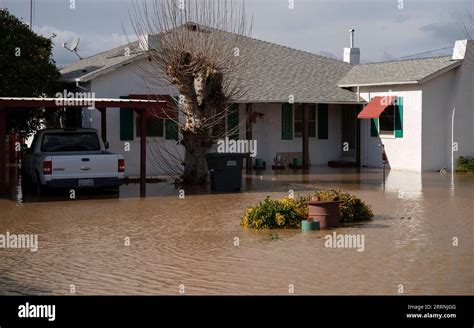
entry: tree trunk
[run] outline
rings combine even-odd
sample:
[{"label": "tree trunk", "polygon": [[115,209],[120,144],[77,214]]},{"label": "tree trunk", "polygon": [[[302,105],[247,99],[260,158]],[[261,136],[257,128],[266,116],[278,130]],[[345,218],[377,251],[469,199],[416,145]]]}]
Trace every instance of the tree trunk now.
[{"label": "tree trunk", "polygon": [[183,132],[183,143],[185,147],[185,166],[184,174],[182,179],[184,184],[189,185],[201,185],[207,183],[208,175],[208,168],[206,154],[209,148],[209,138],[207,133],[201,133]]}]

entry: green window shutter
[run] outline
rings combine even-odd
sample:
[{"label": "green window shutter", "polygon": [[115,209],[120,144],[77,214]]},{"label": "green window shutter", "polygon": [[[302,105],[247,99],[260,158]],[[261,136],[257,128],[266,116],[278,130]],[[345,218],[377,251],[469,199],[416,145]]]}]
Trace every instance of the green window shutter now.
[{"label": "green window shutter", "polygon": [[395,137],[398,138],[403,138],[403,98],[398,96],[398,100],[397,105],[395,109]]},{"label": "green window shutter", "polygon": [[377,137],[379,136],[378,129],[378,118],[375,118],[371,119],[371,136],[373,137]]},{"label": "green window shutter", "polygon": [[178,140],[178,123],[174,120],[170,119],[166,119],[165,122],[165,132],[166,140]]},{"label": "green window shutter", "polygon": [[[120,108],[120,140],[133,140],[133,129],[134,131],[133,123],[134,113],[133,109],[124,108]],[[127,99],[130,97],[126,96],[121,96],[120,99]]]},{"label": "green window shutter", "polygon": [[[227,125],[228,131],[233,131],[238,128],[239,124],[239,105],[237,104],[232,104],[229,109],[229,113],[227,117]],[[229,138],[235,140],[239,139],[239,132],[238,130],[233,133],[233,134],[229,136]]]},{"label": "green window shutter", "polygon": [[318,139],[320,139],[324,140],[328,139],[328,127],[329,123],[328,110],[328,105],[326,104],[318,104]]},{"label": "green window shutter", "polygon": [[[178,140],[179,138],[179,126],[177,121],[178,119],[177,117],[174,119],[166,119],[165,122],[165,139],[168,140]],[[174,108],[174,106],[178,106],[179,98],[178,96],[171,96],[171,104]]]},{"label": "green window shutter", "polygon": [[282,113],[281,117],[282,123],[282,140],[292,140],[293,138],[293,108],[292,104],[287,103],[283,103],[282,106]]}]

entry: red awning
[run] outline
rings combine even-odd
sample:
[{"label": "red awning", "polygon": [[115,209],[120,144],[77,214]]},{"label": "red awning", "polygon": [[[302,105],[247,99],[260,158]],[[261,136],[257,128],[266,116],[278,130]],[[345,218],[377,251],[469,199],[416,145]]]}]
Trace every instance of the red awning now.
[{"label": "red awning", "polygon": [[381,97],[383,96],[379,96],[373,98],[358,115],[359,120],[360,119],[366,119],[379,118],[381,114],[393,101],[397,99],[397,96],[389,96]]}]

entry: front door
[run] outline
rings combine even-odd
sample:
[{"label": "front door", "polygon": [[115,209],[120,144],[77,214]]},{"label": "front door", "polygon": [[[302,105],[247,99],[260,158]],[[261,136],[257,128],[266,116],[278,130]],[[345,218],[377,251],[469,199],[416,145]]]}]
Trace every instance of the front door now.
[{"label": "front door", "polygon": [[343,105],[341,112],[342,121],[341,125],[342,129],[342,154],[341,158],[346,161],[357,162],[358,143],[357,136],[357,106],[351,105]]}]

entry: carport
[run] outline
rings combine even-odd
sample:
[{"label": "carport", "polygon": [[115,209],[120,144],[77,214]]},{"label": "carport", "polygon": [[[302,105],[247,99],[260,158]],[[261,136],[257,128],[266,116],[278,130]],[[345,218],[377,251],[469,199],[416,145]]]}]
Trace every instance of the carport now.
[{"label": "carport", "polygon": [[139,121],[140,129],[140,197],[146,197],[146,115],[148,110],[161,111],[166,111],[166,106],[167,102],[163,100],[114,99],[78,98],[22,98],[0,97],[0,195],[5,197],[9,189],[6,183],[6,132],[6,123],[7,115],[26,108],[50,109],[71,108],[77,108],[88,107],[82,104],[94,104],[94,106],[101,114],[101,136],[104,142],[107,142],[107,110],[126,108],[132,109],[137,112]]}]

